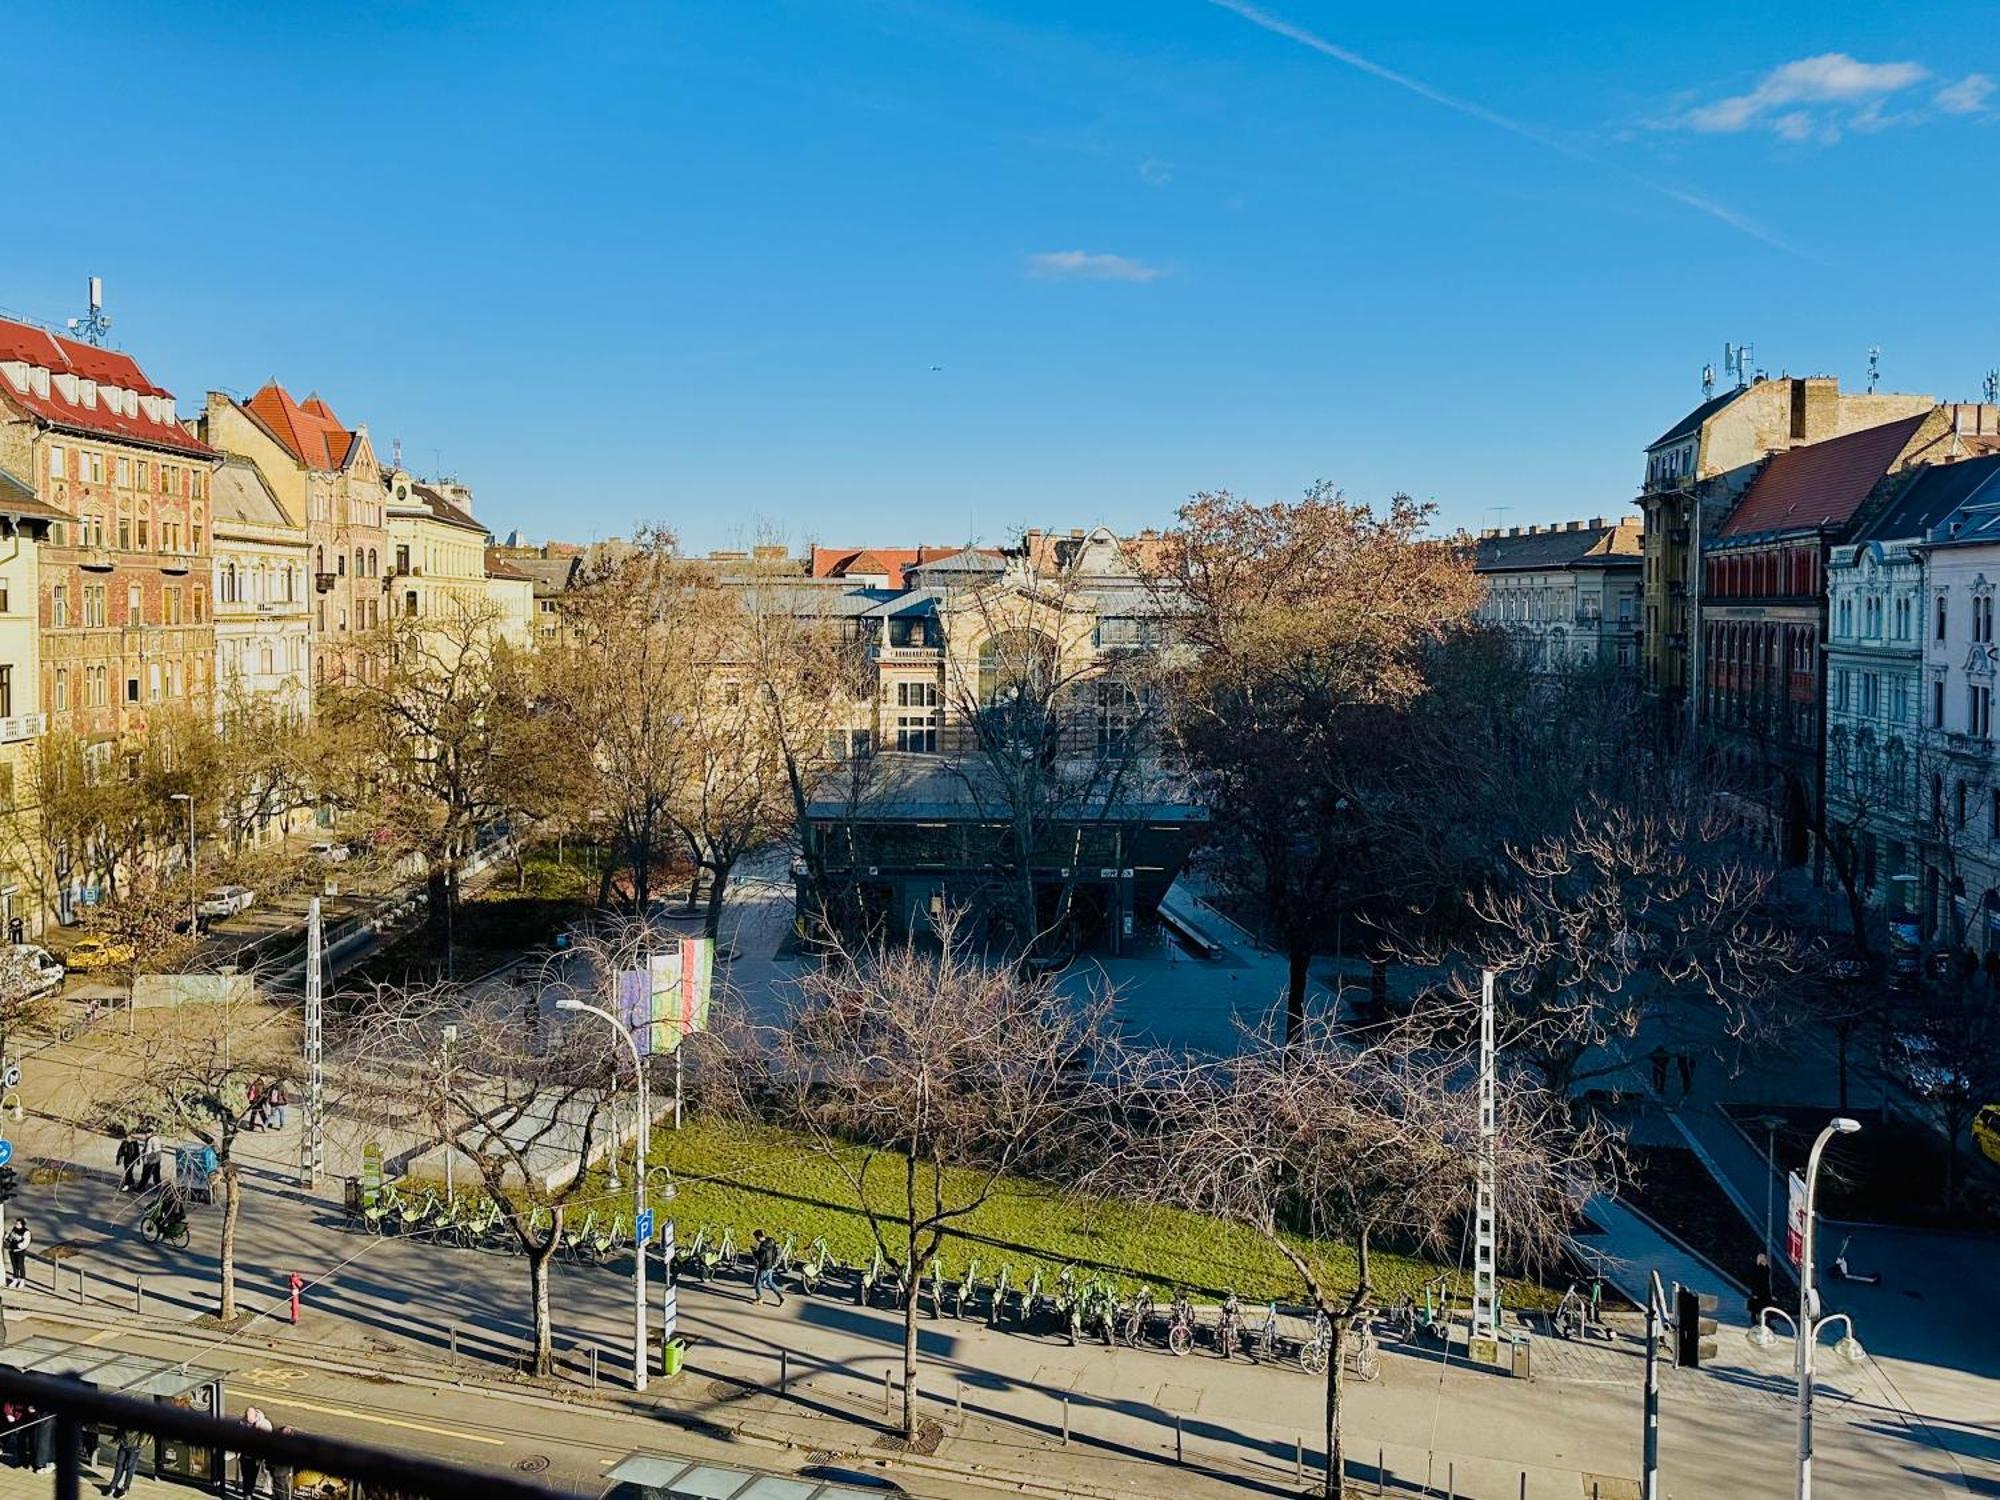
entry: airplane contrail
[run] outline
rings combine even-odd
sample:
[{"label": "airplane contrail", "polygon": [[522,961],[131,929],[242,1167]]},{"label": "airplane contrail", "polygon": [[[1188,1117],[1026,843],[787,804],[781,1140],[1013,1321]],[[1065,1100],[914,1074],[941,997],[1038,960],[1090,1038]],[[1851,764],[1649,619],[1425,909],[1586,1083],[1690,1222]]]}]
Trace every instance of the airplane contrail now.
[{"label": "airplane contrail", "polygon": [[1265,31],[1291,41],[1443,107],[1529,141],[1568,158],[1614,174],[1713,219],[1767,245],[1804,258],[1813,258],[1735,211],[1702,196],[1658,182],[1600,158],[1556,136],[1390,68],[1242,0],[1209,0],[1210,4],[1230,12]]}]

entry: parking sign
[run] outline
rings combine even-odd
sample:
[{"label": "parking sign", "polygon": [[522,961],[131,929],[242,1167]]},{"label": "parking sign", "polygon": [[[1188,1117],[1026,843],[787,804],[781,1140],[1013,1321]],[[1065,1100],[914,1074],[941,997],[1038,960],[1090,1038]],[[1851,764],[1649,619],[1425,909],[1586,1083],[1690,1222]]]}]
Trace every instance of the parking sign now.
[{"label": "parking sign", "polygon": [[655,1224],[654,1213],[650,1208],[637,1214],[635,1229],[635,1237],[640,1244],[649,1244],[653,1236]]}]

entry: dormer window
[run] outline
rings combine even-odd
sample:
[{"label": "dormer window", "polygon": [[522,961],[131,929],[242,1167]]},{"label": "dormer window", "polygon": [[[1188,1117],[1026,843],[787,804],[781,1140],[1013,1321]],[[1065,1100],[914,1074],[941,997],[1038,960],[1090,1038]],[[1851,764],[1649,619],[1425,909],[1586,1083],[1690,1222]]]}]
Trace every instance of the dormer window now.
[{"label": "dormer window", "polygon": [[82,405],[87,409],[95,410],[98,404],[97,400],[98,388],[95,381],[87,378],[78,382],[78,394]]},{"label": "dormer window", "polygon": [[57,392],[66,403],[76,404],[79,398],[79,384],[76,377],[67,373],[60,373],[53,376],[54,384]]}]

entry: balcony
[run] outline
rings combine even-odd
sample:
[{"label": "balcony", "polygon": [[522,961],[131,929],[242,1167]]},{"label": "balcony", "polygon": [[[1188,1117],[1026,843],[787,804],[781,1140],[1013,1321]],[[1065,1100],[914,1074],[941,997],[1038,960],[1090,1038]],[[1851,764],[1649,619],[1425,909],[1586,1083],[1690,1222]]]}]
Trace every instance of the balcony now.
[{"label": "balcony", "polygon": [[870,647],[870,659],[882,664],[917,664],[938,662],[943,657],[943,647],[932,645],[889,645],[875,644]]},{"label": "balcony", "polygon": [[0,717],[0,743],[15,743],[40,737],[47,732],[47,715],[40,712]]},{"label": "balcony", "polygon": [[107,546],[80,547],[78,561],[79,567],[90,571],[109,572],[114,568],[115,562],[114,554]]},{"label": "balcony", "polygon": [[190,571],[193,560],[192,555],[183,553],[162,553],[157,560],[162,571],[168,574],[185,574]]}]

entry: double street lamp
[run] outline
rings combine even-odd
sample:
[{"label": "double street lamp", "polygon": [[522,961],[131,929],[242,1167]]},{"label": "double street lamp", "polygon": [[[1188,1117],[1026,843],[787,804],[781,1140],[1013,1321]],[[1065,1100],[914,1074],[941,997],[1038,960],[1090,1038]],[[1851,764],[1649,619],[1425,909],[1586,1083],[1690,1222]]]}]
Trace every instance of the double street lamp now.
[{"label": "double street lamp", "polygon": [[[646,1292],[647,1244],[637,1231],[647,1206],[646,1188],[650,1125],[648,1088],[643,1057],[629,1029],[613,1012],[574,998],[557,999],[557,1010],[592,1014],[609,1024],[629,1049],[634,1064],[638,1099],[638,1122],[634,1220],[635,1271],[635,1304],[633,1388],[641,1393],[647,1388],[649,1361]],[[613,1155],[618,1148],[614,1129]]]},{"label": "double street lamp", "polygon": [[1834,1136],[1859,1132],[1861,1124],[1849,1117],[1836,1117],[1818,1134],[1808,1158],[1800,1260],[1800,1304],[1797,1318],[1775,1307],[1764,1307],[1746,1336],[1755,1348],[1766,1349],[1775,1345],[1778,1337],[1769,1320],[1781,1317],[1791,1328],[1796,1347],[1795,1368],[1797,1380],[1797,1500],[1810,1500],[1812,1489],[1814,1356],[1821,1333],[1839,1323],[1845,1330],[1835,1349],[1849,1364],[1861,1364],[1866,1355],[1853,1332],[1851,1317],[1843,1312],[1821,1317],[1819,1296],[1814,1284],[1817,1175],[1824,1149]]}]

